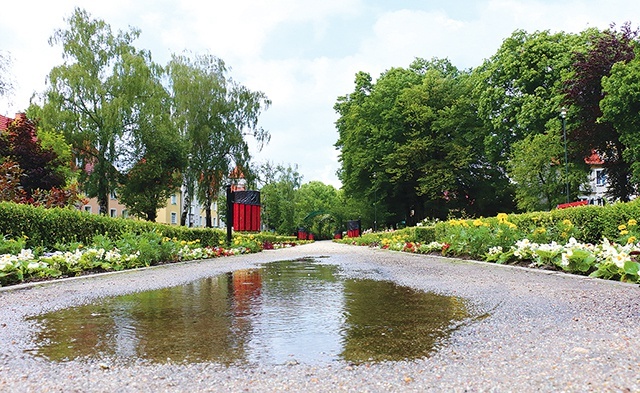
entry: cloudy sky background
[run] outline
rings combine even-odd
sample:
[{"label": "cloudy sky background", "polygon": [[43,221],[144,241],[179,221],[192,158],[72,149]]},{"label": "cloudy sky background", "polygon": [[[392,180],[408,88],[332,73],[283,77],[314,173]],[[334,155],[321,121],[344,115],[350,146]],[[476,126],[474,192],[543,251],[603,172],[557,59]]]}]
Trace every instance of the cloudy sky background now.
[{"label": "cloudy sky background", "polygon": [[136,47],[150,50],[156,63],[167,64],[172,53],[191,52],[212,54],[224,60],[231,69],[231,77],[252,89],[265,92],[274,103],[261,117],[260,124],[272,134],[271,142],[261,151],[254,150],[255,161],[298,165],[304,182],[317,180],[340,187],[336,172],[339,166],[338,153],[333,146],[337,139],[334,123],[337,117],[333,109],[337,97],[352,92],[355,73],[359,71],[369,72],[374,79],[390,67],[407,67],[414,58],[447,58],[461,69],[476,67],[496,52],[503,41],[516,29],[578,32],[590,27],[606,28],[612,23],[620,25],[629,20],[634,28],[640,24],[640,2],[629,0],[574,0],[562,1],[540,0],[371,0],[209,0],[109,0],[20,0],[8,2],[1,7],[3,19],[0,23],[0,51],[13,59],[10,71],[16,90],[9,96],[0,99],[0,114],[11,115],[28,107],[31,95],[44,91],[46,77],[51,68],[61,63],[62,47],[49,47],[48,40],[55,29],[68,27],[66,20],[76,6],[109,23],[114,31],[132,26],[142,30]]}]

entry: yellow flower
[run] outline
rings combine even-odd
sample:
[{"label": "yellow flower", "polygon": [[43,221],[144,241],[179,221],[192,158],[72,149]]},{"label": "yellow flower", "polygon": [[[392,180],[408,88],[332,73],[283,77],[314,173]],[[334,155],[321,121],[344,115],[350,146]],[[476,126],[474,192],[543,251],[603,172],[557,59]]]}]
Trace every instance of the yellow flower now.
[{"label": "yellow flower", "polygon": [[517,227],[515,224],[511,223],[507,223],[509,228],[512,229],[516,229]]},{"label": "yellow flower", "polygon": [[538,228],[535,231],[536,234],[542,234],[546,233],[546,228],[542,227]]},{"label": "yellow flower", "polygon": [[502,222],[506,222],[508,215],[505,213],[499,213],[497,216],[498,221],[502,223]]},{"label": "yellow flower", "polygon": [[618,226],[618,229],[621,231],[625,230],[627,228],[625,224],[622,224]]},{"label": "yellow flower", "polygon": [[561,235],[562,238],[567,238],[568,236],[569,235],[565,232],[562,232]]},{"label": "yellow flower", "polygon": [[621,236],[627,235],[629,232],[630,231],[625,230],[621,230],[620,233]]},{"label": "yellow flower", "polygon": [[627,226],[635,226],[637,225],[637,221],[634,219],[630,219],[627,224],[629,225]]},{"label": "yellow flower", "polygon": [[563,225],[570,227],[572,226],[572,224],[570,220],[568,219],[566,219],[562,221]]},{"label": "yellow flower", "polygon": [[473,225],[477,227],[483,226],[483,224],[482,220],[478,219],[477,219],[473,221]]},{"label": "yellow flower", "polygon": [[637,240],[638,239],[634,236],[630,236],[628,239],[628,244],[632,244],[636,242]]}]

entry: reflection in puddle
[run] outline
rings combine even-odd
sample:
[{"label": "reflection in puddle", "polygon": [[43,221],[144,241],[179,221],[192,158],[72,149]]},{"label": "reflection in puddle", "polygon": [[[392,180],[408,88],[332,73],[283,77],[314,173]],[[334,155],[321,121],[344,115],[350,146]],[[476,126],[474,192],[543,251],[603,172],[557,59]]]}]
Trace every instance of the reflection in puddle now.
[{"label": "reflection in puddle", "polygon": [[94,304],[57,311],[34,318],[40,328],[36,338],[36,354],[57,361],[88,357],[126,361],[144,360],[154,362],[213,362],[225,364],[281,364],[292,362],[315,364],[339,360],[355,362],[413,359],[429,355],[469,314],[462,299],[421,292],[389,282],[366,279],[346,279],[340,275],[337,266],[317,264],[310,259],[266,264],[262,269],[239,271],[205,279],[185,285],[111,298]]}]

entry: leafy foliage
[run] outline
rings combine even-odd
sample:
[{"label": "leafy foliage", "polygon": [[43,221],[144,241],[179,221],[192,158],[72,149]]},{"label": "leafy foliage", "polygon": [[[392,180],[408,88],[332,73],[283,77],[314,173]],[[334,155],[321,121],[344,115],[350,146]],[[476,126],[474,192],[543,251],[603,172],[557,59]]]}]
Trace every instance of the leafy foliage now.
[{"label": "leafy foliage", "polygon": [[565,83],[566,99],[575,109],[571,113],[573,125],[570,135],[578,148],[576,152],[579,159],[589,156],[592,150],[596,150],[603,160],[609,183],[608,193],[615,199],[625,201],[629,200],[634,191],[633,187],[630,181],[630,164],[623,155],[624,146],[620,139],[619,133],[611,121],[603,121],[600,104],[604,97],[605,93],[602,86],[603,78],[609,76],[614,65],[619,62],[627,63],[634,59],[638,33],[632,30],[629,24],[624,24],[619,32],[612,29],[601,32],[591,32],[590,37],[591,44],[585,52],[576,52],[572,66],[573,74]]},{"label": "leafy foliage", "polygon": [[186,56],[174,56],[168,67],[171,83],[174,108],[173,118],[178,129],[183,130],[186,142],[189,147],[188,155],[189,159],[184,178],[188,195],[194,192],[193,184],[195,181],[198,198],[206,212],[206,226],[211,227],[212,223],[210,206],[218,196],[219,191],[231,172],[237,167],[246,176],[251,176],[248,172],[250,159],[247,142],[243,136],[250,134],[261,144],[268,142],[270,134],[258,126],[258,118],[262,110],[268,108],[271,103],[264,93],[252,91],[227,76],[228,71],[223,61],[210,55],[199,55],[192,59]]},{"label": "leafy foliage", "polygon": [[[473,214],[487,214],[494,211],[496,204],[509,205],[509,188],[503,172],[487,160],[483,148],[484,137],[472,92],[476,81],[471,74],[457,70],[448,60],[434,59],[430,61],[418,59],[408,69],[394,68],[382,74],[374,85],[367,73],[357,73],[355,91],[347,96],[340,97],[334,108],[340,116],[336,123],[340,136],[336,145],[340,152],[341,169],[339,173],[346,196],[366,201],[366,205],[379,207],[380,215],[385,222],[405,221],[410,226],[426,216],[445,218],[450,211],[463,211]],[[373,221],[371,215],[373,209],[368,209],[366,221]]]},{"label": "leafy foliage", "polygon": [[117,188],[120,173],[133,165],[140,158],[130,149],[141,146],[137,142],[142,138],[142,134],[160,126],[162,120],[167,121],[165,97],[159,78],[162,70],[152,62],[150,53],[135,48],[132,43],[141,33],[135,29],[113,34],[109,25],[102,20],[92,19],[86,11],[77,8],[68,20],[69,26],[67,30],[57,30],[49,43],[62,45],[64,64],[53,68],[49,74],[49,87],[45,95],[46,101],[42,110],[42,117],[46,128],[61,130],[72,144],[76,155],[82,160],[83,167],[81,183],[87,187],[88,195],[98,197],[101,212],[106,215],[109,195]]}]

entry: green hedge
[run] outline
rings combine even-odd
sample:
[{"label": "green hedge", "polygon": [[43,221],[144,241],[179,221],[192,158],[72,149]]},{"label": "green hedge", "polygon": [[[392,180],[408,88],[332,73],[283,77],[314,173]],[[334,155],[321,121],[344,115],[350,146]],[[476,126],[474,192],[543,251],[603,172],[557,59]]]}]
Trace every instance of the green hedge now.
[{"label": "green hedge", "polygon": [[[507,221],[514,224],[517,228],[513,232],[519,232],[523,237],[534,232],[538,228],[547,228],[553,241],[566,242],[567,239],[560,236],[563,221],[569,220],[574,228],[571,233],[579,242],[597,244],[605,237],[610,240],[618,238],[620,232],[617,226],[627,223],[631,218],[640,222],[640,199],[625,203],[620,203],[604,206],[595,206],[591,205],[553,210],[549,212],[537,212],[507,215]],[[441,242],[449,238],[452,233],[459,230],[452,226],[448,220],[433,225],[407,228],[391,233],[379,232],[352,239],[348,238],[342,241],[346,243],[369,244],[377,243],[386,237],[403,235],[408,240],[426,244],[436,241]],[[481,220],[495,226],[499,223],[498,217],[492,217]],[[474,219],[466,220],[469,227],[466,231],[470,233],[474,232],[473,223]]]},{"label": "green hedge", "polygon": [[75,242],[89,244],[95,235],[104,235],[115,241],[119,239],[124,233],[131,233],[138,234],[146,232],[156,231],[167,237],[190,241],[199,239],[203,246],[215,246],[226,240],[226,234],[223,230],[202,228],[189,228],[129,219],[107,217],[88,213],[69,208],[59,208],[47,209],[28,205],[5,202],[0,202],[0,226],[1,234],[8,238],[18,238],[26,236],[28,248],[43,247],[47,249],[52,249],[59,244],[67,244]]},{"label": "green hedge", "polygon": [[[620,203],[604,206],[597,206],[591,205],[553,210],[549,212],[537,212],[508,215],[508,221],[516,225],[519,231],[532,233],[536,228],[556,228],[565,220],[569,220],[575,228],[574,235],[577,241],[594,244],[599,243],[605,237],[611,240],[619,236],[618,226],[627,222],[631,219],[640,220],[640,200],[636,200],[626,203]],[[432,226],[417,228],[416,240],[425,242],[434,240],[438,241],[447,238],[448,232],[452,230],[448,222],[440,222]],[[498,221],[497,216],[483,220],[494,223]],[[474,220],[468,220],[469,224]],[[554,239],[560,241],[562,239]]]}]

